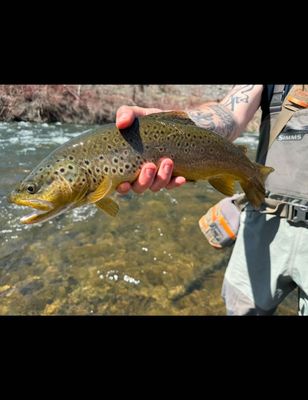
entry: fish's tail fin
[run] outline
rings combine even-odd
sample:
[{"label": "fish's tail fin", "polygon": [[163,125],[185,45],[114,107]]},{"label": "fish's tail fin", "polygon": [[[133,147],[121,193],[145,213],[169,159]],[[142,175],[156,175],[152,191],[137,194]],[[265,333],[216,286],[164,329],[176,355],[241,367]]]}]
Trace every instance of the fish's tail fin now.
[{"label": "fish's tail fin", "polygon": [[248,201],[252,204],[254,208],[259,209],[265,197],[265,189],[264,184],[266,179],[270,173],[274,171],[274,168],[265,166],[254,162],[254,164],[257,170],[257,174],[251,178],[241,181],[240,183],[247,197]]}]

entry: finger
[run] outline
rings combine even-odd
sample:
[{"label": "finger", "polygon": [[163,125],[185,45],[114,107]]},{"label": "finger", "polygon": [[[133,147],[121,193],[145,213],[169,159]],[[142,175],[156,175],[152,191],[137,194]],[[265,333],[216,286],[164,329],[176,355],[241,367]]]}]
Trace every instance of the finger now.
[{"label": "finger", "polygon": [[117,190],[117,192],[123,195],[127,194],[131,189],[131,186],[129,182],[124,182],[122,183],[118,186],[116,190]]},{"label": "finger", "polygon": [[140,173],[137,179],[133,184],[132,186],[132,190],[137,193],[142,193],[151,186],[154,180],[157,170],[157,166],[153,163],[148,163],[144,164]]},{"label": "finger", "polygon": [[174,188],[179,187],[186,183],[186,179],[184,177],[178,176],[179,177],[172,178],[170,182],[166,187],[169,190]]},{"label": "finger", "polygon": [[169,184],[170,181],[172,176],[174,162],[170,159],[167,158],[165,159],[160,160],[159,165],[158,171],[153,183],[150,188],[153,192],[156,192],[165,187]]},{"label": "finger", "polygon": [[122,129],[129,127],[133,122],[135,118],[135,113],[132,107],[126,106],[122,106],[117,110],[116,117],[116,124],[117,128]]},{"label": "finger", "polygon": [[128,127],[131,126],[135,118],[139,116],[143,116],[148,115],[152,113],[161,112],[162,110],[155,108],[144,108],[136,106],[129,106],[125,105],[120,107],[117,111],[116,116],[116,125],[119,129],[123,129]]}]

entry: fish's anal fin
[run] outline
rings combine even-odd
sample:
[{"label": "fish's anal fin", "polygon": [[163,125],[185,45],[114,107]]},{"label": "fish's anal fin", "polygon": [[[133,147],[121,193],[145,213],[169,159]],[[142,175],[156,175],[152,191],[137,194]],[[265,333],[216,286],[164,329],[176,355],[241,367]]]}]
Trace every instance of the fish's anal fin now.
[{"label": "fish's anal fin", "polygon": [[102,199],[103,197],[107,196],[110,192],[112,188],[112,180],[109,176],[105,176],[102,182],[95,191],[90,193],[87,197],[88,204],[89,203],[95,203]]},{"label": "fish's anal fin", "polygon": [[208,179],[208,181],[215,189],[224,194],[227,196],[232,196],[234,193],[234,178],[231,176],[216,176]]},{"label": "fish's anal fin", "polygon": [[97,207],[111,216],[114,217],[118,214],[119,208],[118,204],[116,202],[109,198],[104,198],[95,203],[95,204]]}]

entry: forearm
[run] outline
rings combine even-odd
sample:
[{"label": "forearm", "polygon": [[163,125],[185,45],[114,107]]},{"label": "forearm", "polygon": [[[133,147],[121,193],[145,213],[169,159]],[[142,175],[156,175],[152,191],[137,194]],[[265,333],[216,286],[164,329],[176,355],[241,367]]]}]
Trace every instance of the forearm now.
[{"label": "forearm", "polygon": [[236,139],[244,130],[248,123],[252,118],[259,107],[263,88],[263,85],[236,85],[219,104],[214,102],[202,104],[195,109],[187,110],[186,111],[191,119],[199,126],[216,132],[232,141]]},{"label": "forearm", "polygon": [[227,107],[217,103],[218,104],[204,104],[200,106],[195,110],[186,110],[186,111],[190,118],[195,122],[197,126],[213,131],[223,136],[232,141],[238,136],[239,129],[234,118],[233,114]]}]

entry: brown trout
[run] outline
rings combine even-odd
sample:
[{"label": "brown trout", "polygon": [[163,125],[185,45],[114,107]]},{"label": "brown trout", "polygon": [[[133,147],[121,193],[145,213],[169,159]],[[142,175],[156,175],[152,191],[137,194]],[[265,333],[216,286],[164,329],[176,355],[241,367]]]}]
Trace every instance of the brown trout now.
[{"label": "brown trout", "polygon": [[118,205],[107,196],[113,193],[119,184],[126,181],[132,182],[137,178],[143,164],[147,161],[157,162],[161,157],[170,157],[174,162],[173,176],[183,176],[189,181],[206,180],[216,189],[227,196],[233,196],[235,180],[239,182],[249,201],[255,208],[259,208],[264,199],[265,192],[264,181],[273,168],[251,162],[245,154],[245,146],[236,146],[218,134],[199,127],[183,112],[164,112],[136,118],[132,126],[126,129],[119,129],[113,124],[108,124],[74,138],[55,150],[34,169],[8,197],[11,202],[34,209],[33,213],[20,219],[23,224],[29,224],[46,221],[73,208],[92,203],[114,217],[118,211]]}]

